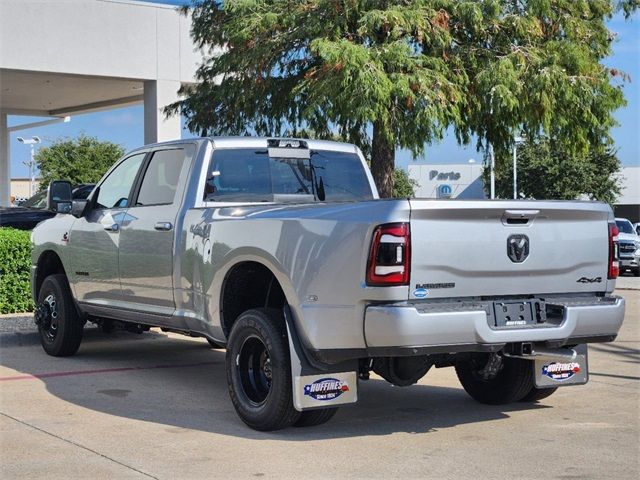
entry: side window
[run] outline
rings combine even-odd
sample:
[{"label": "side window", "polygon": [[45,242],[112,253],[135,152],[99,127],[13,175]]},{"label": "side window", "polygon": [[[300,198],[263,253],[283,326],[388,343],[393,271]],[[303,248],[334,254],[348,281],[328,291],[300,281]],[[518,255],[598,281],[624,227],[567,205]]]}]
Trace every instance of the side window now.
[{"label": "side window", "polygon": [[240,148],[241,149],[219,149],[214,152],[205,189],[205,199],[216,199],[223,198],[228,201],[242,201],[255,199],[271,193],[269,162],[266,149],[264,151]]},{"label": "side window", "polygon": [[172,204],[174,202],[180,175],[186,159],[193,155],[194,147],[189,145],[187,148],[182,148],[166,150],[161,150],[154,152],[145,172],[137,199],[136,206]]},{"label": "side window", "polygon": [[129,157],[119,164],[100,185],[100,189],[96,201],[97,208],[123,208],[128,206],[128,198],[133,184],[139,169],[145,156],[145,153],[140,153]]}]

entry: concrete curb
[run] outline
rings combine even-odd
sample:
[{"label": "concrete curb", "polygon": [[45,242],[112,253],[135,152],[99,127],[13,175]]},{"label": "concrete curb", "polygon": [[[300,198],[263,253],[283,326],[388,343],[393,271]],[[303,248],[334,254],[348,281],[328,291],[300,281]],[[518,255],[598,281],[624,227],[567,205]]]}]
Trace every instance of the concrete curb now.
[{"label": "concrete curb", "polygon": [[36,331],[37,328],[33,320],[33,313],[25,313],[17,314],[4,314],[0,315],[0,333],[26,332],[27,331]]}]

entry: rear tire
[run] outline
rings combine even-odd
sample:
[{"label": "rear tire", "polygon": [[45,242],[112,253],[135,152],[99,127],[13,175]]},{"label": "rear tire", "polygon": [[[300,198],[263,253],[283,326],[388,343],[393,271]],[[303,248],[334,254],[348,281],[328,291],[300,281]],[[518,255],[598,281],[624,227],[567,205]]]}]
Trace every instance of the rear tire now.
[{"label": "rear tire", "polygon": [[46,277],[42,284],[38,297],[38,306],[43,306],[45,314],[38,327],[42,346],[47,354],[60,357],[74,355],[77,351],[82,341],[84,322],[80,319],[73,300],[66,276],[62,274],[57,274]]},{"label": "rear tire", "polygon": [[458,363],[455,367],[458,378],[466,392],[473,398],[481,403],[493,405],[507,404],[521,400],[529,393],[534,386],[534,375],[532,366],[530,361],[521,359],[502,357],[502,369],[497,373],[495,377],[487,380],[483,379],[480,372],[486,365],[488,356],[480,356],[468,361]]},{"label": "rear tire", "polygon": [[540,389],[534,386],[531,391],[520,400],[522,402],[536,402],[540,400],[544,399],[552,395],[557,389],[557,387]]},{"label": "rear tire", "polygon": [[299,414],[293,407],[291,371],[288,340],[283,314],[279,310],[263,308],[246,311],[237,319],[232,328],[227,345],[226,358],[226,369],[230,397],[236,411],[243,422],[255,430],[270,431],[288,427],[298,420]]},{"label": "rear tire", "polygon": [[300,417],[298,419],[294,424],[295,427],[308,427],[320,425],[325,423],[329,421],[337,412],[339,408],[327,408],[318,410],[304,411],[300,413]]}]

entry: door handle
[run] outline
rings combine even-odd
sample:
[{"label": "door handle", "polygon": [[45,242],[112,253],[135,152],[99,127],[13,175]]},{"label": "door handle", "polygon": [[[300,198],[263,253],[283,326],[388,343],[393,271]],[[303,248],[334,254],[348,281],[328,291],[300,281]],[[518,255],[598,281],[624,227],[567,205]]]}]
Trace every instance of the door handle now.
[{"label": "door handle", "polygon": [[113,224],[104,226],[104,230],[112,232],[118,232],[119,230],[119,224],[115,223]]},{"label": "door handle", "polygon": [[162,231],[168,231],[172,230],[173,226],[170,222],[157,222],[155,225],[155,230]]}]

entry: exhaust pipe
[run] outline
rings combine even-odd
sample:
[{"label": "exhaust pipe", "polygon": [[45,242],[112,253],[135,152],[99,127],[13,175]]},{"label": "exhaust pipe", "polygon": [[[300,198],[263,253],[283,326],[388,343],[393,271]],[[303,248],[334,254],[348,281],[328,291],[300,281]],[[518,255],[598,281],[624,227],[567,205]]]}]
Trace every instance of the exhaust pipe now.
[{"label": "exhaust pipe", "polygon": [[510,357],[528,360],[542,359],[549,360],[558,360],[568,362],[575,360],[578,354],[574,349],[568,348],[559,348],[553,349],[541,347],[536,347],[529,343],[525,343],[517,345],[513,345],[511,349],[505,350],[504,355]]}]

